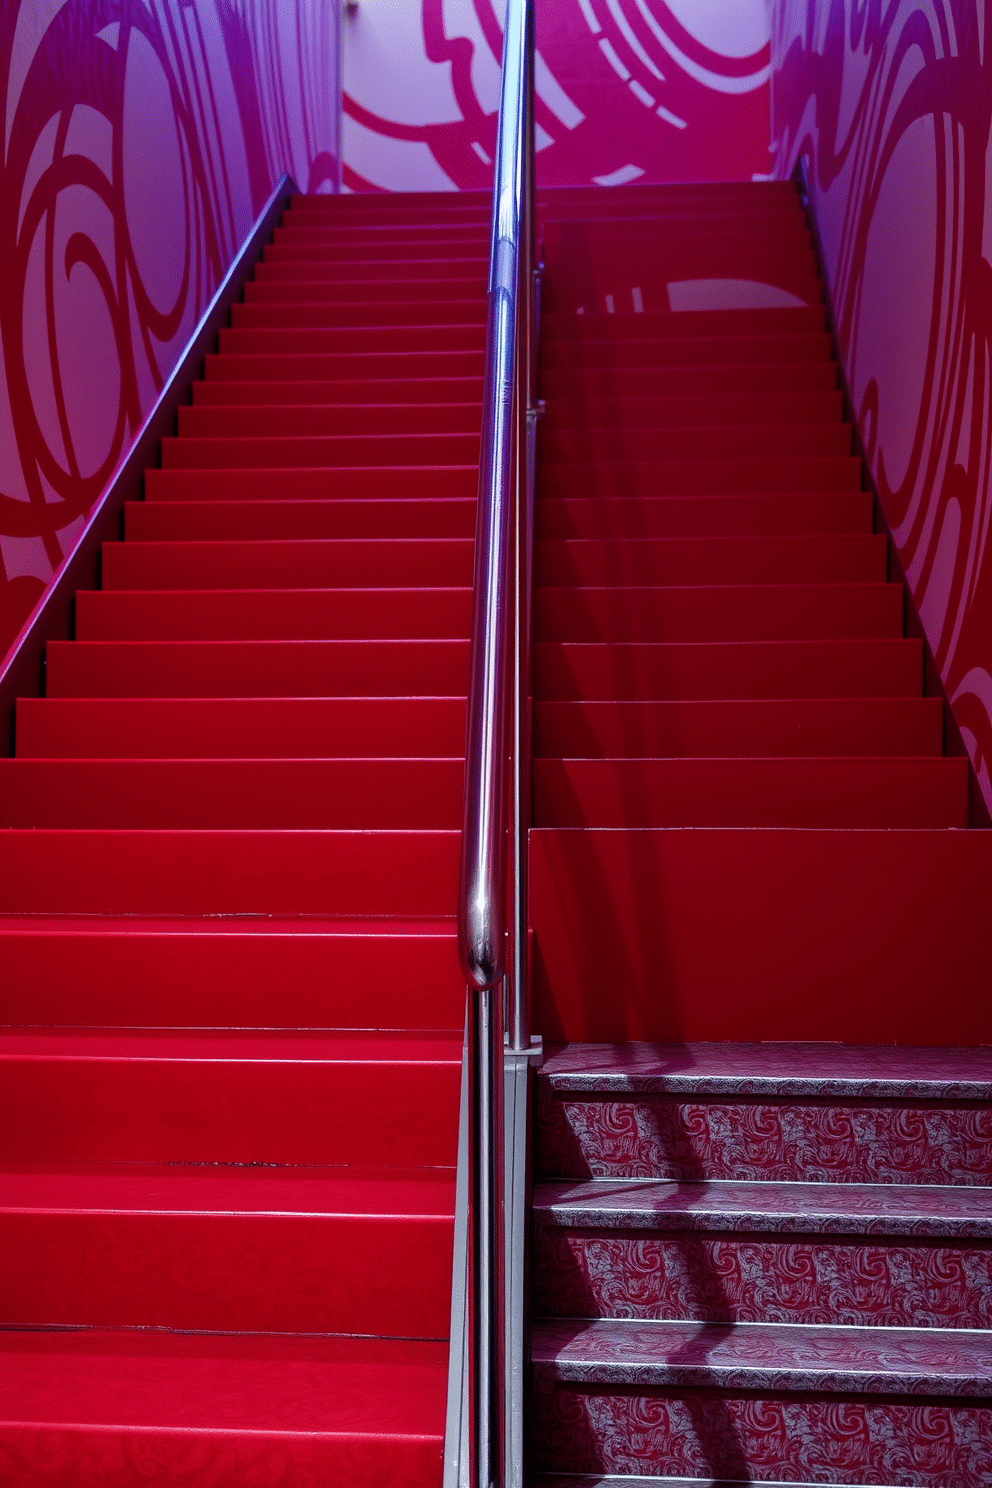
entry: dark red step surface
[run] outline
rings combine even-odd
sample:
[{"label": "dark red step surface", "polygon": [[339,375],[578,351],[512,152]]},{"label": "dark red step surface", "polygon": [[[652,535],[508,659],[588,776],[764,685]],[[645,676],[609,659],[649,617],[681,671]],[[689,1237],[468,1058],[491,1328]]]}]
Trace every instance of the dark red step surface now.
[{"label": "dark red step surface", "polygon": [[481,390],[488,204],[454,199],[385,226],[375,202],[291,207],[163,454],[125,518],[125,540],[104,547],[100,590],[77,596],[74,639],[49,646],[45,698],[18,703],[15,758],[0,762],[0,956],[4,969],[0,1136],[4,1339],[0,1476],[14,1483],[197,1482],[441,1483],[464,998],[454,941]]}]

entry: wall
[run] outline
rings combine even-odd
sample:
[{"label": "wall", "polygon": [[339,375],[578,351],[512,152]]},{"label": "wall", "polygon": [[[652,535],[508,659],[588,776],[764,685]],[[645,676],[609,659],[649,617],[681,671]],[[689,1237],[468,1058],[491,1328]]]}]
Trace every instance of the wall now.
[{"label": "wall", "polygon": [[838,333],[860,426],[882,498],[919,611],[987,801],[992,805],[992,479],[992,0],[775,0],[773,18],[772,132],[776,174],[787,177],[800,157],[806,160],[813,204],[823,240]]},{"label": "wall", "polygon": [[[537,0],[537,65],[538,181],[543,185],[748,178],[768,172],[768,0]],[[489,186],[495,141],[501,49],[501,0],[358,0],[344,19],[345,113],[343,135],[346,186],[352,189],[465,189]]]},{"label": "wall", "polygon": [[3,130],[0,217],[0,657],[29,614],[111,475],[279,174],[288,168],[304,190],[331,190],[337,181],[337,0],[0,0],[0,126]]}]

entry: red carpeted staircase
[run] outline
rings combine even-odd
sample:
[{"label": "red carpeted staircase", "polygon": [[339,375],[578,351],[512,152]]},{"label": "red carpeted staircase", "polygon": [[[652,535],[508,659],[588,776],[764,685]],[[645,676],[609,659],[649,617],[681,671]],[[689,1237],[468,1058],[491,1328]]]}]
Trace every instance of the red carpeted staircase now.
[{"label": "red carpeted staircase", "polygon": [[535,1028],[557,1044],[540,1073],[534,1211],[533,1468],[547,1487],[608,1482],[661,1488],[766,1483],[972,1488],[992,1479],[992,1031],[989,1002],[992,832],[969,829],[967,760],[945,753],[941,699],[923,695],[924,661],[845,419],[810,238],[796,191],[786,185],[656,189],[563,197],[547,222],[537,516],[534,810],[531,861]]},{"label": "red carpeted staircase", "polygon": [[101,591],[77,595],[75,640],[48,646],[46,698],[17,706],[17,758],[0,762],[0,959],[3,965],[3,1422],[0,1473],[15,1485],[440,1482],[451,1286],[452,1225],[464,1000],[454,936],[488,241],[489,199],[294,200],[146,486],[145,501],[127,508],[125,541],[104,547]]}]

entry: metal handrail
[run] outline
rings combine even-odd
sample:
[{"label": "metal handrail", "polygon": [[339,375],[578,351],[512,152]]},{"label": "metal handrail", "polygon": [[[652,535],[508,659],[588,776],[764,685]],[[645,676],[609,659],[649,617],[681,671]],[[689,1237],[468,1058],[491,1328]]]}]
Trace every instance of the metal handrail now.
[{"label": "metal handrail", "polygon": [[507,0],[494,181],[475,556],[472,642],[468,699],[458,940],[469,1000],[467,1016],[470,1134],[468,1395],[471,1418],[469,1460],[459,1478],[473,1488],[497,1488],[521,1481],[522,1351],[522,1208],[519,1194],[507,1191],[507,1161],[519,1152],[516,1086],[506,1085],[511,1136],[504,1136],[505,1046],[526,1058],[530,1050],[526,965],[526,827],[529,820],[529,681],[537,293],[534,235],[534,0]]}]

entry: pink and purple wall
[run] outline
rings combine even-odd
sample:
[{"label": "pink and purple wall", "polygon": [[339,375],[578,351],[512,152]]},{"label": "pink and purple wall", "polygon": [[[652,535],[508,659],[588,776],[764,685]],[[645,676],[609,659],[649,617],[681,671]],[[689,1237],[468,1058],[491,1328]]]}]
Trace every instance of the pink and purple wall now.
[{"label": "pink and purple wall", "polygon": [[304,190],[336,190],[339,168],[337,0],[0,0],[0,125],[3,151],[0,185],[0,657],[43,593],[177,361],[197,321],[278,177],[288,169]]},{"label": "pink and purple wall", "polygon": [[[666,0],[538,0],[538,176],[544,185],[787,176],[804,160],[823,246],[842,353],[865,445],[917,604],[986,798],[992,805],[992,140],[992,0]],[[0,0],[0,82],[4,151],[0,181],[0,653],[18,632],[124,452],[274,180],[288,168],[306,190],[332,190],[338,177],[336,0]],[[345,190],[465,189],[489,183],[498,96],[501,0],[362,0],[343,15],[344,119],[341,146]]]}]

